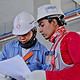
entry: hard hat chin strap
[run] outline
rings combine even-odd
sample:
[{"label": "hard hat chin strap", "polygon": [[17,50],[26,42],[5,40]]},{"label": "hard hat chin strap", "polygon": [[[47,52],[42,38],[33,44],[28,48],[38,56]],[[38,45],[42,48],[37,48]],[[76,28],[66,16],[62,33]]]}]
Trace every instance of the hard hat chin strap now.
[{"label": "hard hat chin strap", "polygon": [[23,48],[27,49],[32,47],[35,46],[36,42],[37,42],[36,35],[37,31],[33,28],[32,30],[33,34],[32,38],[27,42],[24,44],[23,44],[19,41],[20,46]]},{"label": "hard hat chin strap", "polygon": [[63,25],[67,25],[67,24],[64,19],[64,15],[61,15],[59,18],[59,19]]},{"label": "hard hat chin strap", "polygon": [[23,44],[19,41],[20,46],[23,48],[28,49],[32,47],[36,44],[37,40],[36,37],[33,41],[31,38],[31,40],[24,44]]}]

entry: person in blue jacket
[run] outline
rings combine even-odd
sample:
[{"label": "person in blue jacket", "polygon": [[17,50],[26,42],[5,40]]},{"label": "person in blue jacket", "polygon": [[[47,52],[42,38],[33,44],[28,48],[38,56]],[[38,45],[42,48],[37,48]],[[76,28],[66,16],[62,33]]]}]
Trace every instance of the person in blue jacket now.
[{"label": "person in blue jacket", "polygon": [[37,31],[36,27],[36,23],[34,17],[30,14],[26,12],[22,12],[20,13],[15,17],[14,22],[12,34],[14,34],[17,38],[16,40],[12,40],[6,44],[5,44],[3,48],[2,53],[0,56],[0,60],[3,60],[11,58],[17,55],[18,55],[22,56],[24,60],[28,66],[31,71],[36,70],[42,70],[40,69],[46,70],[47,68],[46,62],[45,61],[45,57],[46,59],[45,53],[48,51],[46,47],[44,46],[37,40],[36,35]]}]

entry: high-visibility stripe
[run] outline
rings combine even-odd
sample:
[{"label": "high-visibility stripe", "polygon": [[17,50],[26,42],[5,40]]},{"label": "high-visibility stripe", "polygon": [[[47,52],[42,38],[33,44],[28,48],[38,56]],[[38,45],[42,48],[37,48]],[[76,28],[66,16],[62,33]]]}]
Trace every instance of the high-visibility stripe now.
[{"label": "high-visibility stripe", "polygon": [[23,57],[24,61],[28,60],[31,56],[32,58],[33,52],[30,52]]},{"label": "high-visibility stripe", "polygon": [[[50,50],[52,51],[53,48],[54,52],[58,44],[63,37],[68,34],[68,32],[64,34],[62,34],[62,35],[55,44],[56,45],[53,44]],[[56,60],[55,54],[53,55],[52,56],[51,62],[52,66],[52,69],[53,71],[56,65],[55,64],[55,58]]]}]

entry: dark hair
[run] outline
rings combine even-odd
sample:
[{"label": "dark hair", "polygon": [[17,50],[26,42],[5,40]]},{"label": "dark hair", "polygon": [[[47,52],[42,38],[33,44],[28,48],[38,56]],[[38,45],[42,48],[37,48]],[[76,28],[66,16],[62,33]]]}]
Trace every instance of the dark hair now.
[{"label": "dark hair", "polygon": [[46,19],[50,22],[48,23],[51,23],[53,19],[56,19],[59,26],[67,25],[66,24],[66,23],[64,19],[64,15],[61,15],[58,17],[52,15],[48,15],[50,16],[47,16],[38,20],[38,22],[44,19]]},{"label": "dark hair", "polygon": [[36,37],[37,29],[36,27],[35,27],[31,30],[35,35]]}]

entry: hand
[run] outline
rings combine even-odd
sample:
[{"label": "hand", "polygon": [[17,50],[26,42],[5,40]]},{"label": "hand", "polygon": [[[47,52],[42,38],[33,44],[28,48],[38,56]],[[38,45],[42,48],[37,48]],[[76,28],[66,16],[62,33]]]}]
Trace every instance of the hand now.
[{"label": "hand", "polygon": [[9,76],[4,75],[0,73],[0,80],[11,80]]},{"label": "hand", "polygon": [[36,70],[32,72],[26,76],[26,80],[46,80],[46,78],[45,71],[41,70]]}]

